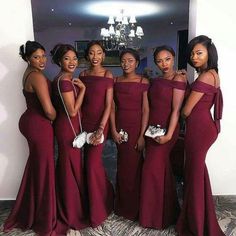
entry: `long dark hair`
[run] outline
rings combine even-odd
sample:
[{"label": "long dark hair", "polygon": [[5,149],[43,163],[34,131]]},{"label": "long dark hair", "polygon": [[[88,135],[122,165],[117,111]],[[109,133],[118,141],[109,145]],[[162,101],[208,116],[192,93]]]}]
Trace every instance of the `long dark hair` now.
[{"label": "long dark hair", "polygon": [[41,49],[44,51],[45,51],[45,49],[39,42],[33,41],[27,41],[26,43],[20,46],[19,50],[19,54],[22,58],[23,60],[27,62],[30,57],[36,50]]},{"label": "long dark hair", "polygon": [[207,48],[208,54],[208,58],[207,67],[205,70],[207,71],[211,69],[214,69],[218,74],[218,55],[217,50],[213,42],[212,43],[212,39],[204,35],[201,35],[194,38],[188,43],[187,52],[187,57],[188,63],[198,71],[198,69],[193,66],[191,59],[191,53],[196,44],[200,44]]}]

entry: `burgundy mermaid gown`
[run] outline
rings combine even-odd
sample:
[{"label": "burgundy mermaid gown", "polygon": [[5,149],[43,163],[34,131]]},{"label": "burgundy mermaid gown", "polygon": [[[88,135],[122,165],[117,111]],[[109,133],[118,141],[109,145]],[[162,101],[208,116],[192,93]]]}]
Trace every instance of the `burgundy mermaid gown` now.
[{"label": "burgundy mermaid gown", "polygon": [[[176,189],[175,180],[172,171],[170,160],[170,153],[179,135],[179,126],[178,124],[170,141],[164,144],[159,144],[151,138],[146,137],[146,152],[143,166],[142,175],[140,209],[140,214],[139,221],[141,226],[150,228],[163,229],[171,225],[176,223],[179,211],[179,208]],[[155,125],[159,124],[163,128],[168,128],[172,110],[172,105],[173,89],[185,90],[186,85],[184,82],[162,79],[164,78],[157,78],[152,81],[148,94],[150,106],[149,125]]]},{"label": "burgundy mermaid gown", "polygon": [[[184,179],[184,196],[182,209],[176,228],[179,236],[220,236],[224,235],[217,222],[210,184],[207,168],[205,162],[207,152],[216,139],[220,130],[219,120],[221,119],[223,103],[222,95],[220,89],[200,81],[196,80],[191,86],[191,90],[204,93],[203,97],[198,102],[193,109],[190,115],[186,120],[186,130],[185,145],[186,155]],[[210,110],[214,104],[214,121],[212,118]]]},{"label": "burgundy mermaid gown", "polygon": [[116,125],[118,133],[122,129],[128,133],[128,142],[124,142],[118,145],[117,146],[118,153],[117,154],[117,179],[116,188],[115,209],[115,213],[120,216],[122,216],[130,220],[135,220],[138,218],[139,210],[140,189],[141,175],[141,171],[143,163],[143,153],[136,150],[135,146],[139,137],[142,123],[142,109],[143,93],[148,90],[148,85],[141,82],[116,82],[114,86],[114,99],[116,106]]},{"label": "burgundy mermaid gown", "polygon": [[[88,221],[88,215],[84,182],[84,176],[82,162],[82,150],[71,146],[74,138],[74,134],[70,125],[69,120],[65,112],[61,99],[59,95],[57,86],[58,78],[53,81],[53,90],[54,102],[57,112],[57,117],[54,124],[55,133],[58,145],[58,160],[56,168],[56,182],[58,214],[57,233],[64,235],[68,229],[73,229],[78,230],[89,226]],[[71,81],[65,80],[60,80],[59,84],[61,93],[73,91],[75,96],[74,87],[75,87],[78,93],[77,87],[72,85]],[[80,131],[78,115],[70,118],[77,135]]]},{"label": "burgundy mermaid gown", "polygon": [[[50,120],[46,118],[42,107],[36,93],[23,90],[23,93],[25,97],[27,106],[27,110],[24,112],[19,121],[19,128],[21,132],[27,140],[29,148],[29,157],[26,164],[20,187],[15,204],[10,215],[4,224],[4,231],[7,232],[15,228],[21,228],[23,231],[31,229],[38,233],[41,236],[52,235],[56,224],[56,207],[55,184],[55,175],[53,129]],[[51,82],[47,81],[49,86]]]},{"label": "burgundy mermaid gown", "polygon": [[[86,181],[89,205],[90,223],[92,227],[96,227],[102,223],[108,216],[112,212],[113,208],[113,188],[107,177],[103,164],[102,159],[102,153],[104,145],[104,141],[103,143],[96,146],[91,145],[87,144],[84,147],[84,157],[86,176]],[[82,123],[83,129],[87,132],[92,132],[98,129],[100,124],[105,107],[106,91],[109,88],[113,87],[113,80],[109,78],[100,76],[93,76],[85,75],[80,77],[81,81],[85,84],[86,90],[82,106]],[[106,140],[108,128],[107,124],[104,130],[104,140]]]}]

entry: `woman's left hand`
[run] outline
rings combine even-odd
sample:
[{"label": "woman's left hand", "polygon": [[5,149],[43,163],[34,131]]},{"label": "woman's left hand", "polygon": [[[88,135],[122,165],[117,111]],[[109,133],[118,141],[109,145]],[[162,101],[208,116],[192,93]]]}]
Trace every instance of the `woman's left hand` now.
[{"label": "woman's left hand", "polygon": [[135,146],[135,150],[136,148],[138,152],[139,150],[139,152],[143,150],[145,145],[145,140],[143,136],[143,135],[139,137],[137,142]]},{"label": "woman's left hand", "polygon": [[95,146],[98,146],[96,145],[100,144],[103,132],[103,129],[100,128],[94,132],[93,133],[90,137],[90,143]]},{"label": "woman's left hand", "polygon": [[164,144],[171,140],[172,139],[168,137],[170,136],[164,135],[162,136],[158,136],[154,138],[155,141],[160,144]]},{"label": "woman's left hand", "polygon": [[85,85],[84,84],[80,79],[76,78],[77,79],[73,79],[73,84],[74,84],[81,89],[85,89]]}]

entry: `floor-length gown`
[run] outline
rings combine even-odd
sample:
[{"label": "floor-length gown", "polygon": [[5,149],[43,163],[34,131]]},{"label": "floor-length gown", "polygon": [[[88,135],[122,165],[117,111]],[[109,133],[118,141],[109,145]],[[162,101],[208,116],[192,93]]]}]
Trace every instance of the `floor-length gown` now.
[{"label": "floor-length gown", "polygon": [[[58,214],[57,233],[64,234],[66,233],[68,229],[76,229],[78,230],[89,226],[88,221],[88,214],[85,189],[84,178],[82,154],[82,149],[74,148],[72,147],[72,143],[75,136],[73,132],[60,97],[58,91],[58,77],[53,82],[53,92],[54,102],[57,112],[57,117],[54,123],[55,133],[58,145],[58,160],[56,168],[56,183]],[[76,86],[73,86],[71,81],[60,79],[59,85],[61,93],[73,91],[76,99],[75,91],[79,92]],[[77,135],[80,131],[78,115],[70,118]]]},{"label": "floor-length gown", "polygon": [[[191,90],[203,93],[205,94],[203,96],[193,109],[190,115],[186,120],[186,128],[185,145],[186,155],[184,179],[184,195],[182,211],[176,227],[177,231],[180,236],[220,236],[224,235],[218,224],[216,216],[209,178],[207,168],[205,163],[205,159],[210,146],[214,143],[217,138],[220,126],[219,125],[219,119],[221,118],[223,102],[220,88],[216,88],[213,86],[197,80],[191,85]],[[212,118],[210,110],[214,103],[214,121]]]},{"label": "floor-length gown", "polygon": [[[56,207],[55,184],[55,175],[53,129],[50,120],[45,115],[39,100],[35,92],[29,92],[22,90],[26,100],[27,110],[22,115],[19,121],[19,128],[21,132],[27,140],[29,148],[29,157],[26,164],[20,187],[15,204],[8,218],[4,224],[4,231],[7,232],[14,228],[20,228],[24,230],[32,229],[40,235],[46,236],[52,234],[56,224]],[[48,86],[50,86],[50,82],[48,81]]]},{"label": "floor-length gown", "polygon": [[116,188],[115,209],[115,213],[120,216],[122,216],[130,220],[135,220],[138,218],[139,210],[140,188],[141,176],[141,172],[143,161],[143,152],[139,152],[135,147],[140,133],[142,122],[142,109],[143,93],[148,90],[148,84],[143,84],[141,78],[141,82],[116,82],[114,85],[114,99],[116,106],[116,125],[118,132],[122,129],[128,133],[128,141],[117,145],[117,177]]},{"label": "floor-length gown", "polygon": [[[162,229],[176,223],[178,215],[179,209],[175,181],[172,170],[170,160],[170,153],[179,135],[179,126],[178,124],[170,141],[164,144],[159,144],[151,138],[147,137],[146,140],[146,148],[145,159],[142,172],[141,194],[140,207],[140,214],[139,221],[142,226],[151,228]],[[157,78],[152,81],[148,94],[150,106],[149,125],[155,125],[159,124],[163,128],[168,128],[170,120],[172,109],[173,89],[185,90],[186,85],[185,82],[164,79],[162,78]]]},{"label": "floor-length gown", "polygon": [[[93,228],[101,224],[108,216],[112,212],[113,208],[113,189],[112,185],[108,179],[103,165],[102,157],[102,153],[105,141],[102,144],[95,146],[88,144],[84,145],[84,161],[86,174],[86,183],[88,196],[90,221]],[[93,132],[97,130],[100,124],[103,114],[105,107],[106,97],[106,93],[107,89],[113,87],[113,80],[104,76],[95,76],[85,75],[80,77],[81,81],[85,84],[86,90],[82,106],[82,123],[83,129],[87,132]],[[107,124],[103,132],[104,136],[104,141],[106,140],[108,128]]]}]

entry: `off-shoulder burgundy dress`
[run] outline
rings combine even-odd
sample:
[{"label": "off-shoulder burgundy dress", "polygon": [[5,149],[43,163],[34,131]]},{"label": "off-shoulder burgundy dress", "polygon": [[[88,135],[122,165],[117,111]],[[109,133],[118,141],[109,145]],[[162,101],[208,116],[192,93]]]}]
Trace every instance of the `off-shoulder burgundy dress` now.
[{"label": "off-shoulder burgundy dress", "polygon": [[[191,90],[204,93],[202,97],[194,107],[191,113],[186,120],[186,128],[185,145],[186,155],[184,179],[184,196],[182,209],[176,228],[179,236],[220,236],[224,235],[218,224],[216,216],[209,178],[206,164],[205,163],[207,152],[216,139],[220,130],[220,121],[222,114],[223,100],[220,88],[216,88],[213,86],[197,80],[191,85]],[[214,120],[212,117],[210,110],[214,104]]]},{"label": "off-shoulder burgundy dress", "polygon": [[[170,160],[170,153],[179,135],[179,125],[177,125],[171,140],[164,144],[159,144],[151,138],[147,137],[146,140],[146,150],[145,159],[142,172],[141,194],[140,207],[140,213],[139,222],[144,227],[163,229],[171,225],[176,223],[179,211],[179,208],[176,189],[175,181],[172,170]],[[173,89],[185,90],[186,86],[185,82],[164,79],[159,77],[153,80],[148,93],[150,106],[149,125],[155,125],[159,124],[163,128],[169,129],[168,128],[172,111]]]},{"label": "off-shoulder burgundy dress", "polygon": [[[20,228],[24,230],[32,229],[41,236],[52,235],[56,224],[56,207],[55,184],[54,146],[54,140],[53,129],[50,120],[46,118],[42,107],[36,93],[23,90],[23,93],[25,97],[27,106],[27,110],[24,112],[19,121],[19,128],[21,132],[27,140],[29,148],[29,157],[26,164],[22,180],[15,204],[10,215],[4,224],[4,231],[7,232],[14,228]],[[47,81],[49,86],[51,82]]]},{"label": "off-shoulder burgundy dress", "polygon": [[[55,107],[57,111],[57,117],[54,124],[55,133],[58,145],[58,160],[56,168],[56,182],[58,214],[57,231],[58,234],[65,234],[68,229],[76,229],[78,230],[89,226],[88,218],[87,201],[85,189],[82,155],[82,149],[73,148],[72,143],[75,137],[71,127],[59,94],[57,85],[58,83],[58,77],[53,82],[53,95]],[[73,91],[75,98],[76,98],[75,90],[79,94],[79,92],[76,86],[72,87],[72,82],[68,80],[62,80],[61,78],[59,84],[61,93]],[[78,115],[70,118],[77,135],[80,131]]]},{"label": "off-shoulder burgundy dress", "polygon": [[[111,183],[108,179],[103,165],[102,157],[102,153],[105,141],[101,144],[94,146],[87,143],[84,147],[84,158],[86,182],[88,197],[89,210],[90,222],[93,228],[99,225],[109,216],[113,209],[113,188]],[[80,77],[81,81],[85,84],[86,90],[82,106],[82,123],[83,129],[87,132],[92,132],[96,131],[99,127],[103,114],[105,108],[106,98],[106,93],[108,89],[113,87],[113,80],[105,76],[95,76],[85,75]],[[108,128],[107,124],[104,130],[104,141],[106,140]]]},{"label": "off-shoulder burgundy dress", "polygon": [[128,219],[133,220],[138,219],[139,210],[140,188],[142,164],[143,164],[143,153],[135,149],[140,132],[142,123],[142,109],[143,93],[148,90],[148,84],[143,84],[141,78],[140,82],[115,82],[114,87],[114,99],[116,106],[116,127],[118,132],[122,129],[128,133],[128,142],[124,142],[118,145],[117,146],[118,153],[117,158],[117,179],[116,188],[115,209],[115,213]]}]

